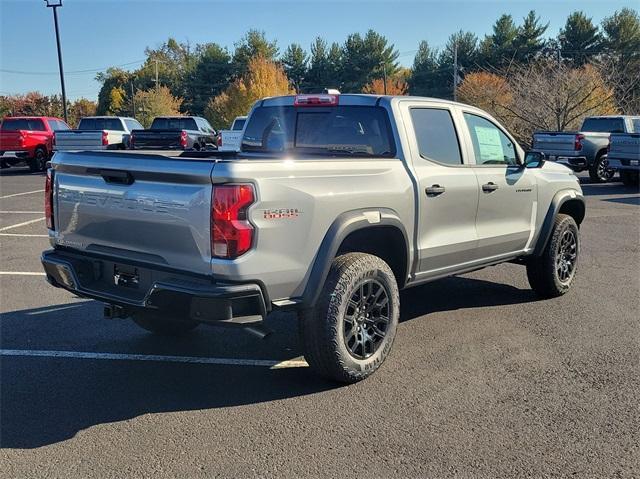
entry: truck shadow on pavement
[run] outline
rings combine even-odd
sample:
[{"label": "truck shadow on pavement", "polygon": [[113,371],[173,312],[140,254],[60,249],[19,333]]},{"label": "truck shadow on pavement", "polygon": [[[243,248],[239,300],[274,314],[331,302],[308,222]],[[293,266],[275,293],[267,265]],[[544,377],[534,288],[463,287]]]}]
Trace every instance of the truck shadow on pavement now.
[{"label": "truck shadow on pavement", "polygon": [[[305,367],[274,369],[247,366],[126,360],[108,360],[77,358],[0,356],[0,447],[26,449],[36,448],[70,439],[80,431],[93,426],[123,421],[146,414],[215,409],[265,402],[317,393],[341,386],[318,378]],[[202,327],[191,334],[181,338],[155,337],[141,330],[127,320],[113,321],[102,319],[100,304],[91,301],[3,313],[0,324],[2,329],[1,348],[5,350],[68,351],[240,358],[287,360],[300,357],[295,314],[271,314],[267,321],[275,334],[266,340],[260,340],[241,331]],[[402,322],[433,312],[535,301],[532,291],[470,278],[456,276],[402,292]]]}]

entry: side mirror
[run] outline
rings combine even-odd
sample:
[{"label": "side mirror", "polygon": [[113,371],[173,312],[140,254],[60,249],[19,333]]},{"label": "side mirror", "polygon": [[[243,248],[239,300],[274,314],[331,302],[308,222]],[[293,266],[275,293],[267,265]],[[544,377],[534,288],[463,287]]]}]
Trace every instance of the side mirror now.
[{"label": "side mirror", "polygon": [[524,166],[527,168],[541,168],[544,164],[546,160],[546,156],[545,153],[538,151],[527,151],[525,157]]}]

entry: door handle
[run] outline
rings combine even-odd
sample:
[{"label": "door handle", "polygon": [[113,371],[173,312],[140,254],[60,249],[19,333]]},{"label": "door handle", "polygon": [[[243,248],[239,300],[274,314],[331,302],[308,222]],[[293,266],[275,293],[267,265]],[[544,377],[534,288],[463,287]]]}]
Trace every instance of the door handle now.
[{"label": "door handle", "polygon": [[482,185],[482,188],[483,192],[489,193],[494,191],[498,189],[498,185],[494,184],[493,182],[489,182],[489,183]]},{"label": "door handle", "polygon": [[430,186],[425,189],[427,196],[432,197],[437,196],[445,192],[445,187],[437,184]]}]

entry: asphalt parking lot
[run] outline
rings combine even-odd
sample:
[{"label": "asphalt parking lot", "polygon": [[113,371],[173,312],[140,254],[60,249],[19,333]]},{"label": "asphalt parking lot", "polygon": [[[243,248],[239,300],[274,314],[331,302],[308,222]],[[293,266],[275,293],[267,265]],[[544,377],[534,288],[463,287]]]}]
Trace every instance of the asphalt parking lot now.
[{"label": "asphalt parking lot", "polygon": [[412,289],[402,294],[402,320],[391,357],[374,377],[353,386],[337,386],[310,375],[301,357],[294,316],[280,313],[267,318],[275,333],[264,341],[241,331],[202,327],[182,339],[154,338],[127,320],[103,320],[101,306],[49,286],[41,273],[39,255],[48,245],[42,212],[44,176],[16,168],[0,171],[0,477],[35,477],[512,477],[517,476],[640,477],[640,194],[615,183],[594,186],[582,178],[588,213],[582,228],[582,256],[574,288],[566,297],[540,302],[529,289],[524,268],[508,264]]}]

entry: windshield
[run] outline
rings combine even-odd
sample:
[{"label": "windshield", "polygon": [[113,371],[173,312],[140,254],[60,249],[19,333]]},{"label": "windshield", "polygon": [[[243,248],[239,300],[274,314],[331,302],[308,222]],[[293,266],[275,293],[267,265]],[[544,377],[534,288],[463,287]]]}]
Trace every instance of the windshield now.
[{"label": "windshield", "polygon": [[164,129],[173,130],[198,130],[195,120],[192,118],[181,118],[157,118],[153,120],[151,127],[152,130]]},{"label": "windshield", "polygon": [[80,121],[78,128],[80,130],[108,130],[123,131],[124,129],[120,120],[116,118],[85,118]]},{"label": "windshield", "polygon": [[275,107],[256,107],[246,127],[242,143],[242,151],[277,152],[291,152],[339,156],[352,155],[371,157],[394,157],[395,151],[387,111],[380,107],[360,106],[313,107],[273,106]]},{"label": "windshield", "polygon": [[591,132],[625,132],[624,120],[621,118],[586,118],[580,131]]}]

